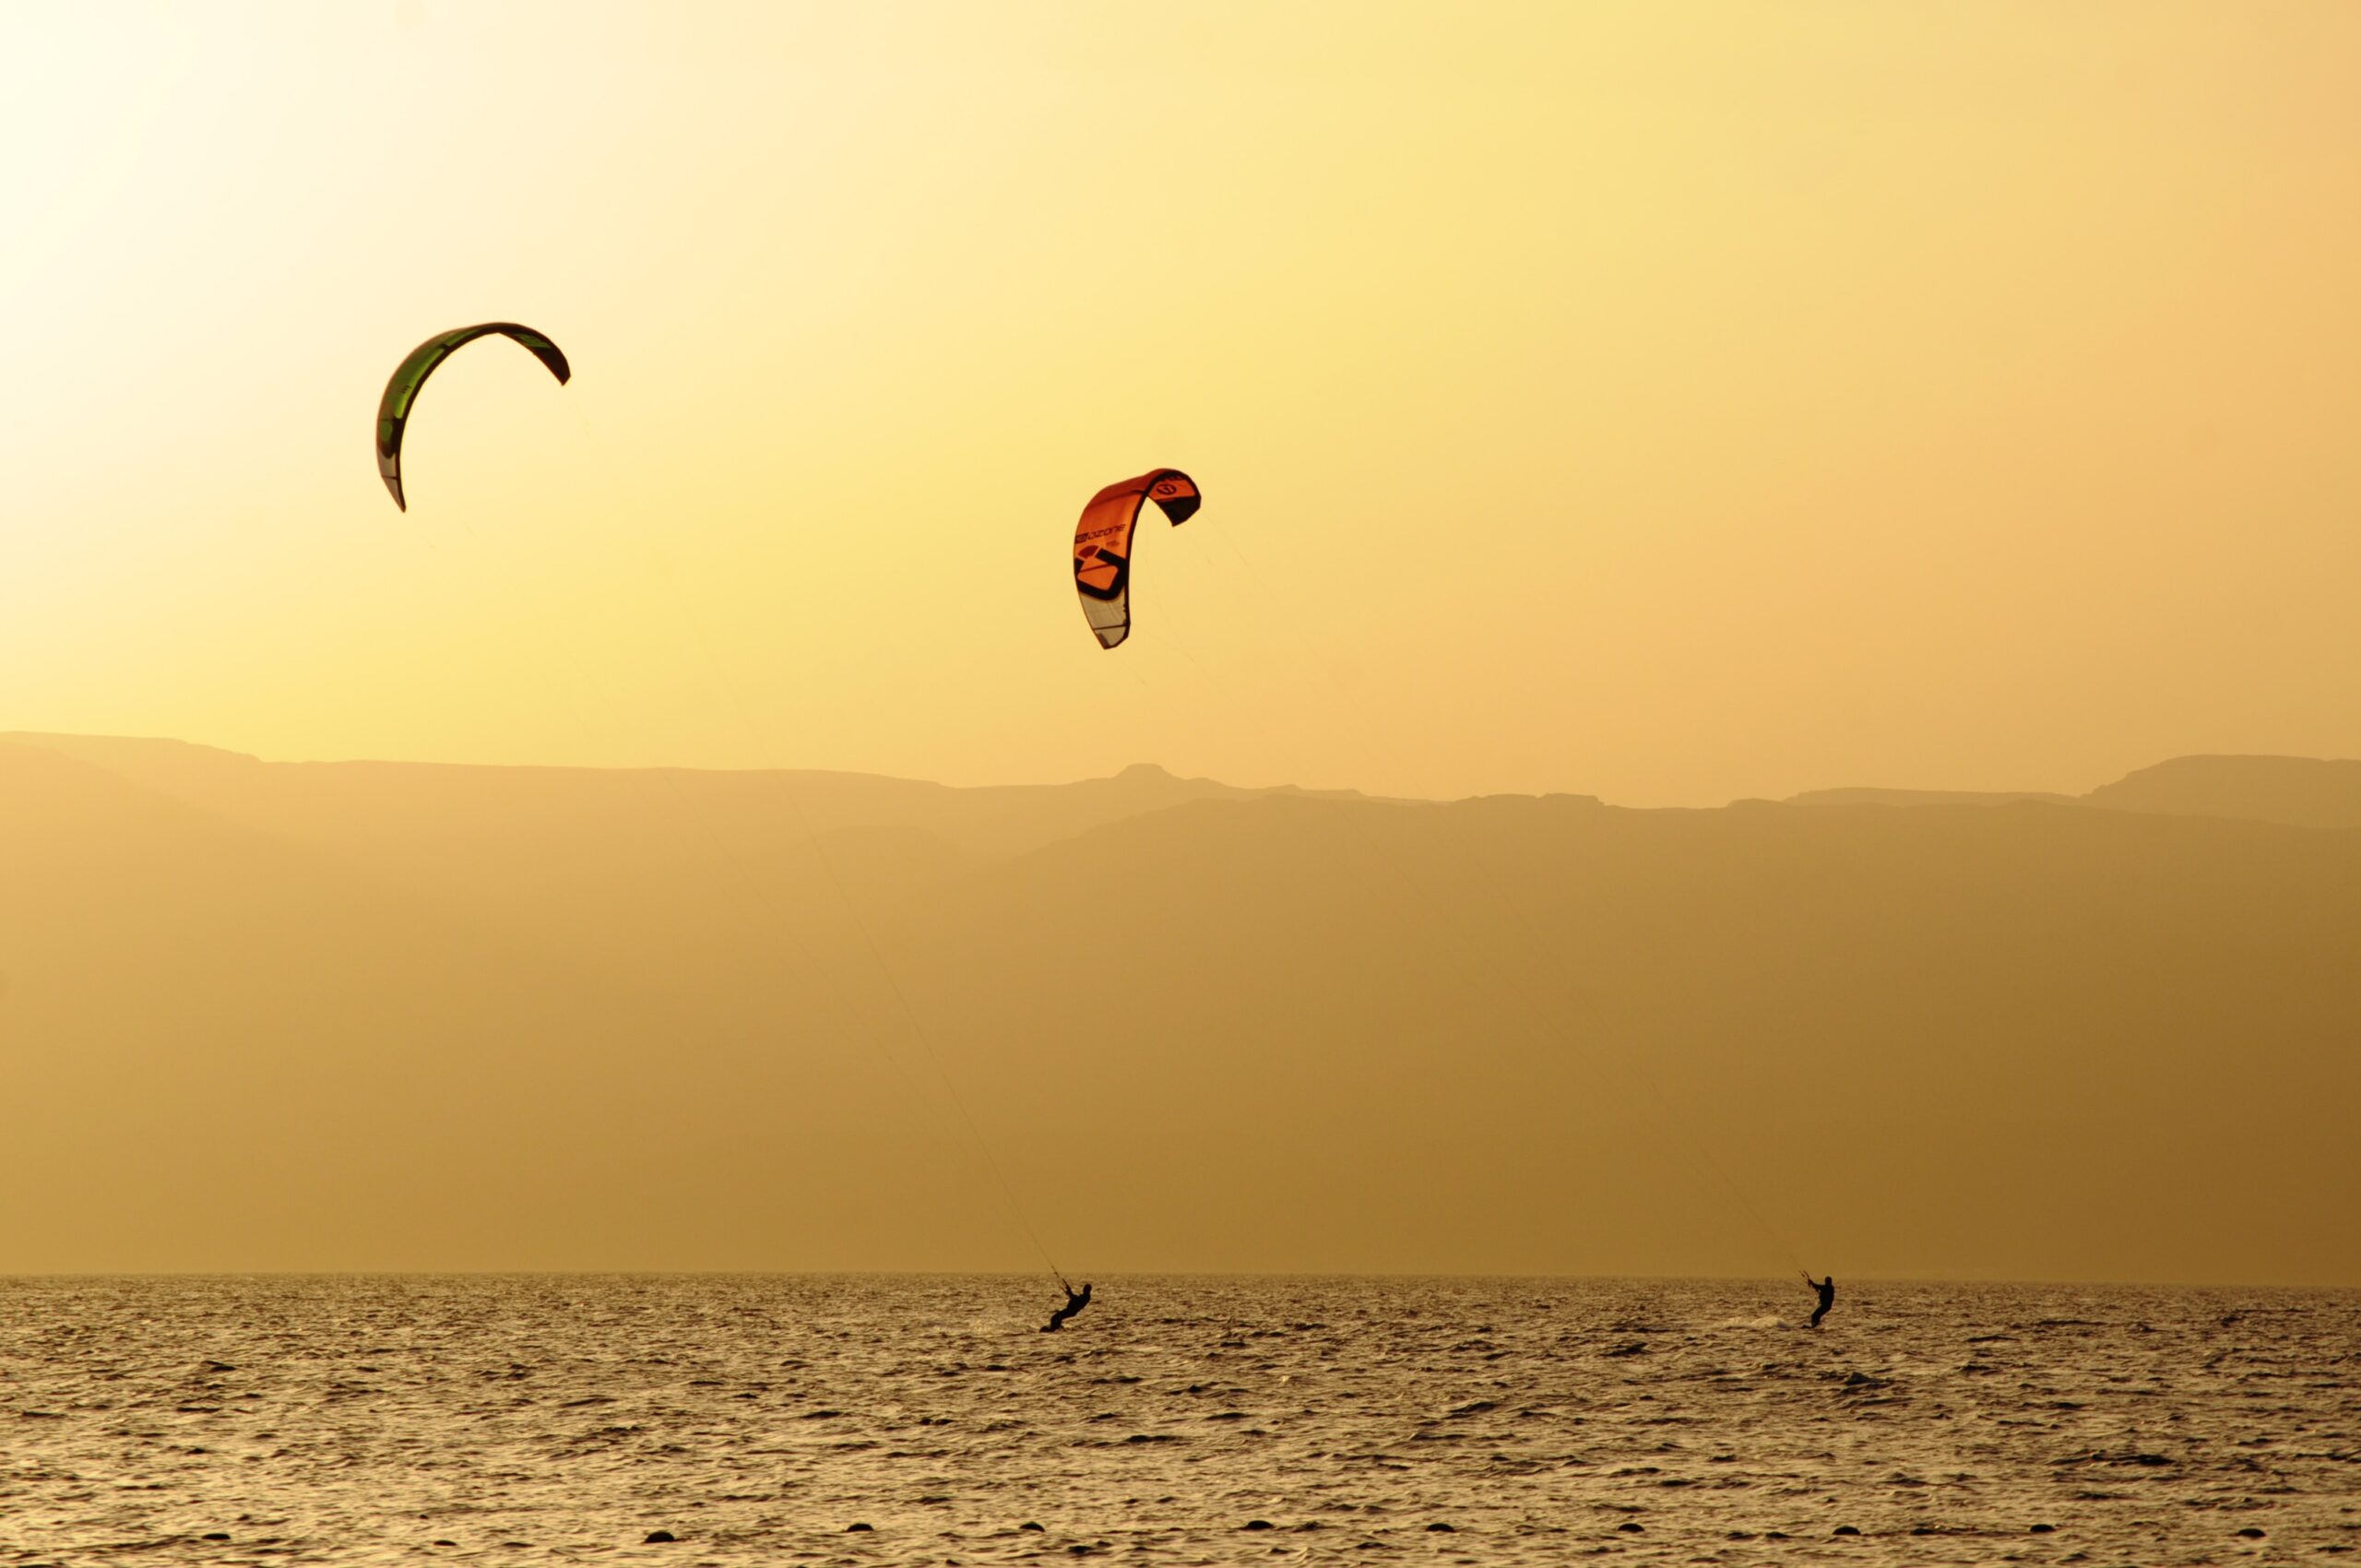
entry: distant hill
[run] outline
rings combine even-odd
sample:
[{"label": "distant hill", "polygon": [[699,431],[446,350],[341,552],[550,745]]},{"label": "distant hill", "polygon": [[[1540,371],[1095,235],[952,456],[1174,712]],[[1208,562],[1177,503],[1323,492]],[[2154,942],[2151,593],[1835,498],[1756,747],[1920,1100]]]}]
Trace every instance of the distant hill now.
[{"label": "distant hill", "polygon": [[2266,821],[2314,827],[2361,828],[2361,761],[2265,756],[2188,756],[2139,770],[2084,797],[2089,803],[2120,810]]},{"label": "distant hill", "polygon": [[2060,804],[2072,803],[2077,798],[2058,793],[2035,791],[1961,791],[1859,788],[1840,788],[1807,791],[1786,798],[1785,803],[1795,805],[1981,806],[2011,804],[2029,802]]},{"label": "distant hill", "polygon": [[77,758],[162,795],[265,832],[304,838],[397,880],[433,866],[435,878],[457,877],[495,897],[528,884],[597,881],[619,887],[670,866],[811,853],[799,847],[848,833],[895,840],[908,853],[964,863],[1005,857],[1111,822],[1186,802],[1303,791],[1240,789],[1138,764],[1111,778],[1064,785],[966,788],[843,772],[515,767],[362,761],[281,763],[172,740],[0,733],[0,742]]},{"label": "distant hill", "polygon": [[0,1046],[17,1113],[1,1151],[0,1269],[1038,1267],[1028,1222],[1070,1268],[1777,1274],[2361,1281],[2361,834],[2070,804],[1632,812],[1571,796],[1416,804],[1228,788],[1155,773],[1007,793],[820,776],[281,765],[156,742],[0,742]]},{"label": "distant hill", "polygon": [[1809,806],[1902,806],[2006,805],[2032,802],[2163,814],[2212,816],[2308,827],[2361,828],[2361,761],[2267,756],[2189,756],[2165,761],[2080,796],[2032,791],[1959,791],[1860,789],[1817,790],[1789,797],[1786,803]]}]

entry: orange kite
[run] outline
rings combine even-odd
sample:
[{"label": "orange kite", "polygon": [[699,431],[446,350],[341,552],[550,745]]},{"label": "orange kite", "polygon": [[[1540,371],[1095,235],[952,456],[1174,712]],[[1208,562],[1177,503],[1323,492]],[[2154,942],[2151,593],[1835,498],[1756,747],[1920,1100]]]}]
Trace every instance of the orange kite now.
[{"label": "orange kite", "polygon": [[1113,649],[1128,637],[1131,624],[1128,600],[1133,539],[1144,503],[1152,497],[1175,527],[1195,514],[1202,503],[1201,492],[1188,475],[1175,469],[1161,469],[1102,488],[1084,508],[1074,540],[1073,563],[1076,587],[1086,617],[1103,648]]}]

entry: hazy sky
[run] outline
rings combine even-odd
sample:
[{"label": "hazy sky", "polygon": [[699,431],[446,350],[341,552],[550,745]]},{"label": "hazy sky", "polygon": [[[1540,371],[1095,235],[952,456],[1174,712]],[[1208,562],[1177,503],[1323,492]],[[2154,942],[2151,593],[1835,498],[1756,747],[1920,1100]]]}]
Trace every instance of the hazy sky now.
[{"label": "hazy sky", "polygon": [[[1565,790],[1653,804],[1845,784],[2082,789],[2178,752],[2361,753],[2361,8],[2343,4],[1043,5],[18,4],[0,17],[0,728],[171,734],[275,755],[837,766],[970,782],[1070,778],[1150,758],[1187,772],[1428,793]],[[1080,505],[1100,484],[1161,463],[1190,469],[1208,495],[1198,519],[1142,541],[1132,644],[1102,655],[1074,606],[1065,546]],[[433,331],[490,317],[528,321],[564,345],[577,374],[564,390],[513,344],[474,345],[428,386],[408,440],[409,515],[389,505],[367,451],[376,393],[400,355]]]}]

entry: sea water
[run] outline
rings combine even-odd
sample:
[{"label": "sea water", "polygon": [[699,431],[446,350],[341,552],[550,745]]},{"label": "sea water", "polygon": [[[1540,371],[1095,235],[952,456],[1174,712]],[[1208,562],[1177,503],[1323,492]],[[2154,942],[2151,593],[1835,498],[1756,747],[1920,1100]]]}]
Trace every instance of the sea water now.
[{"label": "sea water", "polygon": [[0,1562],[77,1564],[303,1562],[991,1563],[1105,1557],[1131,1562],[1529,1562],[2174,1563],[2334,1560],[2361,1549],[2361,1293],[2330,1291],[1975,1286],[1839,1281],[1835,1312],[1813,1332],[1803,1282],[1100,1277],[1092,1306],[1062,1334],[1038,1332],[1060,1295],[1052,1282],[1003,1277],[53,1277],[0,1281]]}]

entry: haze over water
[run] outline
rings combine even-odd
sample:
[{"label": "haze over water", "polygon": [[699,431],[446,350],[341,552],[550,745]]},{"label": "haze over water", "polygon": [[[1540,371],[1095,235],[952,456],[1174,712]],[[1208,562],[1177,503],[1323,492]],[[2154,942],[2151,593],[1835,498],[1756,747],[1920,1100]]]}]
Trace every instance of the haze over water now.
[{"label": "haze over water", "polygon": [[1848,1283],[1821,1330],[1800,1328],[1801,1283],[1121,1277],[1064,1334],[1037,1332],[1050,1289],[1011,1277],[130,1277],[18,1280],[0,1289],[1,1544],[11,1562],[1025,1562],[1090,1557],[1157,1563],[1264,1562],[2071,1563],[2319,1560],[2361,1549],[2361,1302],[2353,1292]]}]

